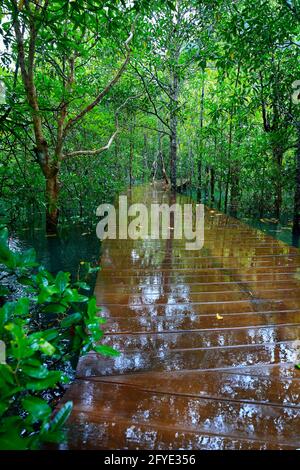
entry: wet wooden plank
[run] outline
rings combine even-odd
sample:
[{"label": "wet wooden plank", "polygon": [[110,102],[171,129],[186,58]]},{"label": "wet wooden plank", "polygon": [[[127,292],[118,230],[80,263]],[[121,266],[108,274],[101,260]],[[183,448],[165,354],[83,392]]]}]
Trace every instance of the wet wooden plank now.
[{"label": "wet wooden plank", "polygon": [[[166,429],[175,433],[196,433],[199,439],[207,433],[224,439],[230,437],[231,441],[237,441],[241,447],[241,440],[266,442],[268,447],[274,446],[281,448],[285,446],[292,447],[298,445],[298,437],[294,432],[300,427],[300,408],[254,403],[244,401],[222,400],[178,394],[154,392],[121,384],[98,382],[91,380],[76,380],[68,394],[68,399],[73,400],[74,404],[73,424],[78,425],[80,418],[93,423],[94,431],[105,422],[114,422],[117,429],[121,424],[123,428],[125,447],[129,447],[128,442],[132,436],[133,431],[145,427],[153,430]],[[144,448],[144,442],[140,435],[140,442],[137,442],[138,448]],[[109,448],[113,448],[114,442],[108,441]],[[116,443],[117,449],[121,443]],[[76,413],[80,416],[78,421]]]},{"label": "wet wooden plank", "polygon": [[68,449],[95,450],[103,449],[148,450],[168,450],[170,451],[180,449],[197,450],[292,450],[296,447],[291,444],[282,444],[267,441],[246,439],[233,437],[229,435],[225,436],[206,432],[202,433],[183,430],[178,431],[166,426],[160,426],[156,423],[154,426],[146,425],[135,425],[126,420],[120,418],[111,420],[82,412],[78,412],[71,415],[68,431],[68,440],[67,444],[62,444],[58,447],[64,450]]},{"label": "wet wooden plank", "polygon": [[232,328],[220,328],[201,330],[166,332],[153,332],[145,334],[115,334],[112,336],[108,333],[103,342],[115,348],[119,351],[125,354],[129,351],[140,350],[152,351],[161,350],[188,349],[207,348],[221,347],[229,344],[233,346],[240,345],[268,343],[273,343],[286,341],[297,340],[300,336],[300,322],[299,324],[256,327]]},{"label": "wet wooden plank", "polygon": [[[98,276],[95,291],[101,315],[107,318],[104,342],[119,349],[122,355],[117,358],[105,358],[93,352],[80,358],[76,379],[63,400],[73,400],[74,408],[68,427],[68,442],[60,448],[83,449],[292,449],[300,447],[300,372],[294,368],[300,334],[300,254],[298,250],[217,211],[205,207],[205,237],[203,249],[196,252],[186,251],[184,240],[106,240],[102,247],[102,269]],[[169,202],[171,196],[158,185],[134,188],[130,194],[131,202]],[[183,204],[191,201],[185,196],[177,195],[176,202]]]},{"label": "wet wooden plank", "polygon": [[169,372],[167,377],[165,373],[154,372],[105,377],[94,377],[93,380],[98,382],[122,384],[146,391],[213,399],[264,404],[270,404],[288,407],[300,408],[300,385],[299,381],[300,377],[282,377],[263,376],[253,371],[236,372],[234,369],[227,371],[221,369],[217,375],[214,371],[190,371]]},{"label": "wet wooden plank", "polygon": [[[105,327],[108,335],[113,338],[112,333],[118,333],[128,334],[132,333],[141,334],[146,332],[150,333],[155,332],[191,331],[216,328],[220,328],[220,322],[215,314],[198,315],[190,314],[176,315],[159,317],[155,317],[148,316],[136,318],[117,317],[108,321]],[[299,324],[300,310],[294,311],[284,311],[257,313],[253,312],[249,313],[223,314],[224,328],[234,328],[252,326],[277,325],[286,324],[292,327]]]},{"label": "wet wooden plank", "polygon": [[99,354],[91,353],[81,358],[78,368],[78,372],[79,376],[111,375],[140,372],[144,370],[151,371],[172,371],[186,369],[200,369],[227,368],[254,365],[267,363],[272,364],[280,362],[292,362],[294,358],[294,348],[293,341],[285,341],[276,343],[265,343],[262,345],[245,345],[227,346],[216,348],[183,349],[173,350],[168,350],[148,351],[142,350],[128,351],[118,358],[103,359]]}]

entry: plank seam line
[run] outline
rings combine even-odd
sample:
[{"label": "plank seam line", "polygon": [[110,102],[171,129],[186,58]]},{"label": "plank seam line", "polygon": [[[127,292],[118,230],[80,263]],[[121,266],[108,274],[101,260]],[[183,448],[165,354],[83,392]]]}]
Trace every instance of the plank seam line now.
[{"label": "plank seam line", "polygon": [[[242,343],[237,345],[233,345],[211,346],[206,347],[184,348],[176,348],[172,349],[160,350],[157,348],[150,351],[150,355],[157,355],[160,353],[172,353],[177,352],[200,351],[204,351],[217,350],[224,349],[224,350],[240,348],[249,348],[269,346],[274,346],[282,344],[286,344],[288,345],[292,344],[296,341],[294,340],[285,340],[273,342],[268,342],[258,343],[250,344],[252,343],[246,344]],[[126,356],[126,351],[130,356],[134,353],[141,352],[141,349],[135,348],[131,350],[119,350],[120,353]],[[97,354],[99,353],[94,353]]]},{"label": "plank seam line", "polygon": [[300,326],[300,323],[286,323],[284,324],[273,324],[267,325],[263,324],[262,326],[257,325],[253,326],[231,327],[217,328],[200,329],[196,329],[178,330],[180,329],[172,330],[168,330],[149,332],[150,331],[142,332],[106,332],[103,336],[124,336],[122,335],[130,336],[153,335],[176,334],[208,332],[218,332],[218,331],[222,332],[225,330],[239,330],[256,329],[260,329],[292,327],[296,327]]}]

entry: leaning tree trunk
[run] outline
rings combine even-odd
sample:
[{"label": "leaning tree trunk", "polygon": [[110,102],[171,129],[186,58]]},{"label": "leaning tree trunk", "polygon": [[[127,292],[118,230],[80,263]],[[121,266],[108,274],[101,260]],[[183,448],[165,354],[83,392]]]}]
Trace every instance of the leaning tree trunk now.
[{"label": "leaning tree trunk", "polygon": [[296,154],[296,179],[295,184],[296,182],[294,201],[294,208],[293,229],[293,234],[295,235],[299,235],[300,233],[300,122],[297,127],[298,137],[297,149]]},{"label": "leaning tree trunk", "polygon": [[57,232],[58,220],[59,211],[58,210],[58,198],[59,194],[58,171],[51,171],[46,177],[46,230],[49,234]]}]

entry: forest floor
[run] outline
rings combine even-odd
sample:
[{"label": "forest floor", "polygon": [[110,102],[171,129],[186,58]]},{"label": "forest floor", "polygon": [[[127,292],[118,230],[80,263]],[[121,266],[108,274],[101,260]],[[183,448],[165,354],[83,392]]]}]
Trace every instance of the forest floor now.
[{"label": "forest floor", "polygon": [[[300,332],[300,251],[217,211],[205,208],[205,246],[199,251],[186,251],[185,240],[105,240],[102,251],[102,268],[96,281],[95,294],[103,315],[107,316],[106,343],[121,351],[121,357],[108,358],[92,353],[81,357],[77,370],[77,377],[62,401],[73,400],[74,408],[68,424],[68,441],[59,448],[83,449],[294,449],[300,446],[300,371],[293,366],[298,359]],[[134,188],[130,194],[132,202],[169,202],[171,196],[157,184]],[[176,202],[183,204],[191,201],[187,196],[177,195]]]}]

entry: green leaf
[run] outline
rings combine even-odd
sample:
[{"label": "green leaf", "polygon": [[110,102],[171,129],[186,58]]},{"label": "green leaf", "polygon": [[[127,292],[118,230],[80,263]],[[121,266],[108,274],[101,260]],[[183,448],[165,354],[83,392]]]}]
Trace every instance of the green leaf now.
[{"label": "green leaf", "polygon": [[30,366],[24,365],[22,369],[23,372],[30,377],[34,378],[43,379],[47,377],[49,372],[46,366],[45,366],[40,363],[38,366]]},{"label": "green leaf", "polygon": [[51,303],[53,304],[47,305],[43,308],[43,312],[48,313],[55,313],[59,314],[61,313],[65,313],[67,307],[66,306],[55,303]]},{"label": "green leaf", "polygon": [[57,275],[55,281],[55,285],[61,294],[62,293],[63,293],[68,285],[69,284],[70,274],[70,273],[61,272],[61,270]]},{"label": "green leaf", "polygon": [[12,336],[11,347],[11,355],[19,360],[25,357],[31,356],[35,352],[30,350],[28,340],[21,326],[15,323],[10,323],[5,326],[6,330],[10,332]]},{"label": "green leaf", "polygon": [[30,277],[26,275],[25,275],[18,277],[18,282],[23,285],[26,286],[32,286],[34,283],[33,279]]},{"label": "green leaf", "polygon": [[51,432],[54,432],[60,429],[65,423],[69,417],[72,411],[73,407],[73,402],[68,400],[56,414],[50,424],[50,428]]},{"label": "green leaf", "polygon": [[57,329],[53,328],[52,329],[44,330],[43,330],[42,334],[44,339],[50,342],[51,341],[59,336],[59,331]]},{"label": "green leaf", "polygon": [[79,281],[74,284],[75,286],[84,290],[88,291],[90,290],[90,286],[86,283],[81,281]]},{"label": "green leaf", "polygon": [[116,357],[120,356],[120,352],[109,346],[105,345],[99,345],[94,348],[95,352],[96,352],[105,356],[111,356]]},{"label": "green leaf", "polygon": [[8,288],[4,286],[0,286],[0,295],[1,297],[4,296],[8,295],[10,292]]},{"label": "green leaf", "polygon": [[66,377],[62,372],[58,371],[49,371],[47,376],[45,379],[41,379],[34,381],[30,381],[26,383],[26,387],[28,390],[37,391],[41,391],[45,390],[49,388],[53,388],[59,383],[67,383],[67,381]]},{"label": "green leaf", "polygon": [[61,322],[61,327],[63,328],[67,328],[75,324],[79,324],[82,319],[82,315],[78,312],[76,313],[70,314],[70,315],[64,318]]},{"label": "green leaf", "polygon": [[97,306],[96,299],[97,298],[93,297],[89,300],[88,304],[88,308],[87,311],[89,318],[93,318],[100,310]]},{"label": "green leaf", "polygon": [[30,420],[33,422],[40,421],[38,420],[43,420],[50,416],[52,411],[50,407],[45,400],[42,399],[37,397],[31,396],[30,396],[23,398],[22,403],[24,410],[28,412],[30,416]]},{"label": "green leaf", "polygon": [[21,433],[24,428],[24,424],[22,419],[17,416],[10,416],[1,420],[0,433],[0,450],[25,450],[28,448],[30,437],[21,437]]},{"label": "green leaf", "polygon": [[15,314],[19,316],[28,316],[29,312],[29,299],[27,298],[22,298],[20,299],[19,299],[15,307]]},{"label": "green leaf", "polygon": [[54,354],[55,350],[55,348],[51,343],[47,341],[43,338],[41,338],[39,342],[39,348],[43,354],[50,356]]},{"label": "green leaf", "polygon": [[33,333],[30,336],[30,341],[34,341],[42,339],[47,341],[51,341],[59,336],[59,331],[55,328],[51,328],[39,332]]},{"label": "green leaf", "polygon": [[51,301],[53,296],[60,293],[59,288],[58,290],[57,286],[44,286],[41,290],[38,296],[38,303],[44,303],[47,301]]},{"label": "green leaf", "polygon": [[28,250],[21,254],[19,262],[22,266],[29,267],[33,267],[37,266],[36,259],[36,253],[34,249],[32,248]]},{"label": "green leaf", "polygon": [[10,250],[8,246],[8,230],[6,229],[2,229],[0,232],[0,263],[6,265],[9,263],[11,257],[11,253]]},{"label": "green leaf", "polygon": [[64,295],[63,298],[66,302],[71,303],[77,303],[86,302],[90,299],[89,298],[78,293],[77,289],[72,289],[68,288],[64,291]]},{"label": "green leaf", "polygon": [[5,382],[6,382],[11,385],[15,386],[15,377],[12,370],[11,366],[10,366],[6,364],[0,364],[0,378]]}]

